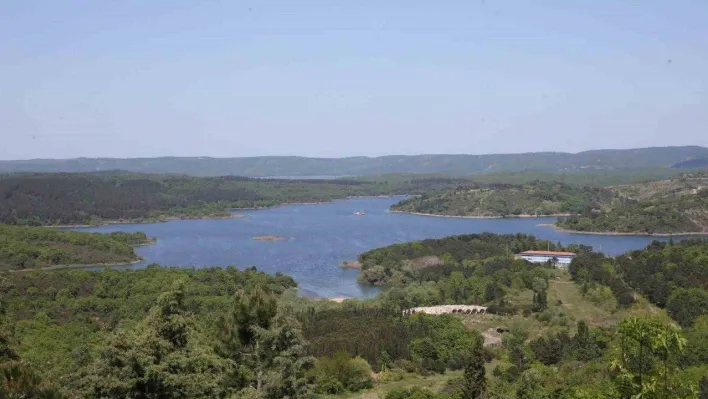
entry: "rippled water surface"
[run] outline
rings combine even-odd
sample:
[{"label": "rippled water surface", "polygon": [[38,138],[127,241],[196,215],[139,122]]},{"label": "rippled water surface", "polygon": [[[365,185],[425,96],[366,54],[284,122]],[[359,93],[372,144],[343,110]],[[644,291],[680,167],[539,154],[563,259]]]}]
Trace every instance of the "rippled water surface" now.
[{"label": "rippled water surface", "polygon": [[[239,211],[247,217],[234,219],[172,221],[166,223],[113,225],[80,230],[98,232],[121,231],[131,232],[140,231],[157,238],[157,244],[136,248],[145,261],[130,267],[138,268],[154,262],[164,265],[194,267],[235,265],[242,268],[253,265],[269,273],[282,272],[292,276],[299,284],[303,293],[327,297],[335,296],[366,297],[376,295],[377,289],[356,283],[357,271],[339,268],[343,261],[356,259],[358,254],[371,249],[395,243],[460,234],[484,232],[503,233],[526,233],[555,242],[586,244],[609,254],[617,254],[642,247],[657,238],[641,236],[618,236],[578,235],[558,232],[549,227],[538,226],[553,222],[555,218],[503,219],[471,219],[428,217],[388,212],[388,208],[401,198],[361,198],[314,205],[293,205],[263,210]],[[253,236],[270,235],[288,237],[282,241],[256,241]],[[353,216],[354,211],[366,212],[366,216]]]}]

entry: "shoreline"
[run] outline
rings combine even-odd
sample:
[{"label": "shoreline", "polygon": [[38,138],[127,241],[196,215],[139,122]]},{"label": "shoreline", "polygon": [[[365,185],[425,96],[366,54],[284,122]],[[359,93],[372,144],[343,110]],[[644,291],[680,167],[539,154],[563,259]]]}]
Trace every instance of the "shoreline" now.
[{"label": "shoreline", "polygon": [[227,215],[219,216],[215,215],[211,216],[193,217],[184,217],[172,216],[161,219],[145,221],[147,220],[111,220],[103,221],[98,224],[78,224],[56,225],[43,225],[38,227],[63,229],[72,228],[90,228],[114,225],[139,224],[147,224],[166,223],[170,221],[181,220],[209,220],[232,219],[237,219],[246,218],[246,215],[236,214]]},{"label": "shoreline", "polygon": [[58,265],[49,266],[38,268],[31,268],[16,270],[7,270],[6,272],[14,273],[19,272],[44,271],[52,271],[68,269],[80,269],[94,267],[105,267],[128,266],[138,264],[144,261],[144,259],[140,257],[140,258],[133,261],[128,262],[108,263],[86,264],[80,264]]},{"label": "shoreline", "polygon": [[554,225],[555,224],[542,224],[541,227],[552,227],[556,231],[564,233],[580,235],[596,235],[619,236],[636,236],[659,237],[686,236],[708,236],[708,232],[688,232],[666,233],[629,232],[608,232],[586,231],[571,230],[562,228]]},{"label": "shoreline", "polygon": [[493,216],[453,215],[431,214],[427,213],[415,212],[392,210],[389,210],[390,213],[408,214],[417,216],[436,217],[450,218],[471,219],[501,219],[524,218],[532,218],[555,217],[567,217],[573,214],[553,214],[543,215],[523,214],[517,215],[497,216]]},{"label": "shoreline", "polygon": [[[247,215],[239,214],[230,214],[228,215],[208,215],[197,217],[167,216],[161,219],[149,220],[106,220],[96,224],[75,224],[53,225],[41,225],[40,227],[64,229],[73,228],[86,228],[101,227],[111,225],[134,224],[146,224],[165,223],[170,221],[183,220],[207,220],[236,219],[247,218]],[[328,201],[308,202],[290,202],[269,206],[247,207],[226,208],[226,212],[241,211],[265,210],[288,206],[299,205],[319,205],[330,204],[336,201],[340,201],[353,199],[374,198],[390,198],[408,195],[403,194],[397,194],[393,195],[350,196],[342,198],[336,198]]]}]

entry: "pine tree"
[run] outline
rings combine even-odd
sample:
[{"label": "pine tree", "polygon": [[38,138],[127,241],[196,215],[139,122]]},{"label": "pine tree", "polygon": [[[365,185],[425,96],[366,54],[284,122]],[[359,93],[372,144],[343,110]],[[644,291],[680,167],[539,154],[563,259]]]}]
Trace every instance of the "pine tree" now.
[{"label": "pine tree", "polygon": [[314,359],[306,355],[304,340],[299,323],[284,309],[278,310],[276,300],[258,286],[246,293],[242,293],[236,297],[231,312],[220,319],[218,323],[219,336],[216,350],[219,355],[231,362],[234,372],[227,378],[227,387],[243,396],[255,394],[267,398],[306,398],[311,395],[312,383],[305,375],[314,363]]},{"label": "pine tree", "polygon": [[96,361],[83,370],[81,383],[85,397],[106,398],[167,398],[218,397],[223,394],[223,380],[228,364],[213,353],[211,348],[203,343],[207,340],[196,328],[192,317],[187,313],[184,303],[184,282],[178,281],[173,286],[171,290],[161,295],[147,317],[134,328],[118,331],[112,336]]},{"label": "pine tree", "polygon": [[289,315],[287,310],[278,313],[273,320],[271,330],[258,330],[258,338],[262,354],[261,361],[268,368],[263,388],[266,399],[304,399],[312,397],[314,385],[312,379],[305,374],[313,367],[315,359],[306,355],[306,343],[303,337],[299,324],[295,318]]},{"label": "pine tree", "polygon": [[484,359],[480,348],[478,347],[472,352],[464,369],[463,380],[462,399],[475,399],[482,398],[486,390],[486,380],[484,363]]},{"label": "pine tree", "polygon": [[259,345],[258,334],[268,330],[277,311],[277,305],[275,299],[264,292],[259,286],[248,292],[238,294],[234,300],[232,309],[228,314],[221,317],[217,323],[218,335],[216,349],[218,355],[228,360],[233,366],[232,371],[226,382],[228,387],[235,390],[239,390],[250,386],[260,392],[265,371],[260,360],[262,351]]}]

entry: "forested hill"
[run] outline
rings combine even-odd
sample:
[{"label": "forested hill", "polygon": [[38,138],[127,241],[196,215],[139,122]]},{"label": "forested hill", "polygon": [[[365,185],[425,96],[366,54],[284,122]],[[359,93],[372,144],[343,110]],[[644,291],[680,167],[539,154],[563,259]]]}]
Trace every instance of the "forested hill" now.
[{"label": "forested hill", "polygon": [[609,187],[616,195],[613,201],[601,206],[559,221],[556,225],[568,230],[588,232],[610,232],[644,234],[708,233],[708,176],[694,174],[675,179]]},{"label": "forested hill", "polygon": [[454,175],[466,175],[482,173],[531,170],[538,171],[567,171],[596,169],[667,167],[697,158],[708,156],[708,148],[697,146],[658,147],[623,150],[595,150],[576,153],[544,152],[519,154],[455,155],[423,155],[407,156],[397,155],[378,157],[355,157],[331,159],[284,156],[228,158],[192,157],[170,157],[125,159],[105,158],[83,158],[63,160],[42,159],[18,161],[0,161],[0,172],[88,172],[112,170],[122,170],[146,173],[174,173],[204,176],[238,175],[245,176],[359,176],[389,173],[428,173]]},{"label": "forested hill", "polygon": [[59,173],[51,174],[15,174],[0,176],[0,223],[38,225],[99,224],[105,221],[153,221],[173,217],[182,218],[225,217],[230,215],[228,208],[262,207],[299,202],[319,202],[351,196],[405,194],[413,194],[431,190],[449,189],[462,183],[462,179],[436,178],[425,178],[371,182],[352,180],[268,180],[229,176],[223,177],[195,177],[176,175],[153,175],[111,172],[78,174]]},{"label": "forested hill", "polygon": [[131,233],[116,232],[108,234],[88,233],[56,230],[41,227],[13,226],[0,224],[0,271],[31,269],[67,265],[84,265],[129,263],[140,259],[134,252],[133,246],[152,242],[143,232]]},{"label": "forested hill", "polygon": [[527,215],[573,214],[586,212],[602,203],[610,201],[614,194],[610,191],[598,188],[581,187],[559,183],[549,183],[535,182],[530,184],[520,185],[477,185],[465,186],[452,190],[430,195],[425,195],[404,200],[393,206],[392,210],[404,212],[457,216],[473,216],[496,217]]}]

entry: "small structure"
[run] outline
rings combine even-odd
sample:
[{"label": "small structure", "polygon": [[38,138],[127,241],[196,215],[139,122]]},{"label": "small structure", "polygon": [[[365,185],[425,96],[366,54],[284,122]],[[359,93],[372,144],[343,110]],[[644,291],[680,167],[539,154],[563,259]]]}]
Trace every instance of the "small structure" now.
[{"label": "small structure", "polygon": [[403,310],[403,315],[410,315],[418,313],[423,313],[431,315],[437,315],[449,313],[456,314],[469,314],[486,313],[488,307],[472,305],[438,305],[440,306],[419,307]]},{"label": "small structure", "polygon": [[576,254],[571,252],[542,251],[525,251],[517,254],[517,258],[523,259],[533,263],[550,263],[559,268],[567,268]]}]

